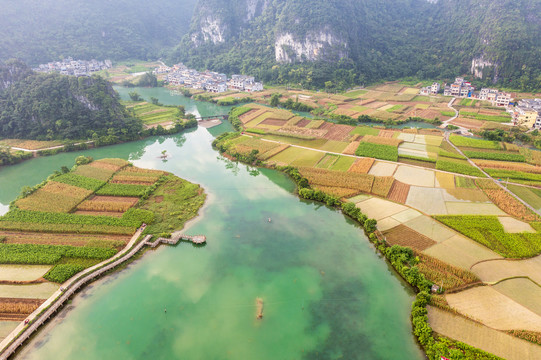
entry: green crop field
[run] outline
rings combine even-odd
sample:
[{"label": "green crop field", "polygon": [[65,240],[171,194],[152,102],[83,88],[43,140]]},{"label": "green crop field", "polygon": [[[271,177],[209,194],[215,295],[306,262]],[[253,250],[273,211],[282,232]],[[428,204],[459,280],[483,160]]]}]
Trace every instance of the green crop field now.
[{"label": "green crop field", "polygon": [[479,139],[475,139],[469,138],[462,136],[452,134],[449,139],[455,146],[461,147],[465,147],[485,149],[492,149],[499,150],[502,148],[500,142]]},{"label": "green crop field", "polygon": [[521,186],[513,185],[507,185],[508,189],[510,190],[520,198],[539,211],[541,208],[541,189],[538,189]]},{"label": "green crop field", "polygon": [[365,142],[361,142],[355,154],[358,156],[362,156],[369,157],[386,160],[394,161],[398,161],[398,149],[396,146],[377,144],[369,143]]},{"label": "green crop field", "polygon": [[141,103],[128,103],[127,108],[132,111],[134,115],[142,120],[144,124],[148,125],[167,122],[174,122],[180,120],[180,113],[178,108],[173,106],[162,106],[156,105],[149,103],[143,102]]},{"label": "green crop field", "polygon": [[347,171],[356,160],[356,158],[352,157],[340,156],[338,160],[329,168],[330,170],[343,171]]},{"label": "green crop field", "polygon": [[371,135],[375,136],[379,135],[380,131],[380,129],[364,126],[360,126],[358,127],[357,127],[350,132],[350,134],[355,135],[353,134],[362,135]]},{"label": "green crop field", "polygon": [[467,161],[463,160],[446,158],[438,158],[436,165],[436,169],[440,170],[445,171],[467,175],[475,176],[484,177],[483,173],[478,169],[470,165]]},{"label": "green crop field", "polygon": [[515,162],[525,162],[526,160],[524,156],[520,154],[505,152],[493,152],[471,151],[463,151],[465,155],[471,158],[479,159],[494,160],[508,161]]},{"label": "green crop field", "polygon": [[470,216],[460,215],[458,216],[434,216],[437,220],[485,246],[506,257],[515,258],[521,258],[534,256],[541,253],[541,233],[506,233],[502,225],[496,216]]},{"label": "green crop field", "polygon": [[365,90],[353,90],[355,91],[351,91],[344,94],[343,95],[350,98],[357,98],[361,96],[362,95],[366,94],[369,91]]}]

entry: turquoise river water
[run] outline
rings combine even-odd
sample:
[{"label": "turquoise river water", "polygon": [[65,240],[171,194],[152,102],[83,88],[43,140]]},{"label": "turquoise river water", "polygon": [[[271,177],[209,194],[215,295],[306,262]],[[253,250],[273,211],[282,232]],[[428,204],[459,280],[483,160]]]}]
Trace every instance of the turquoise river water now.
[{"label": "turquoise river water", "polygon": [[[214,137],[207,129],[200,128],[183,134],[161,137],[85,151],[35,159],[0,170],[0,202],[5,210],[23,186],[39,183],[50,173],[64,165],[71,166],[76,156],[83,154],[96,158],[117,157],[128,159],[137,166],[165,170],[202,185],[209,196],[199,218],[186,227],[186,234],[206,234],[209,243],[203,248],[185,243],[148,252],[126,268],[87,287],[18,354],[19,359],[346,359],[388,359],[415,360],[424,358],[411,333],[409,314],[413,295],[408,287],[376,253],[360,228],[340,213],[317,203],[300,200],[294,193],[294,184],[281,173],[234,163],[221,157],[210,145]],[[264,302],[264,318],[256,321],[256,300],[259,296]],[[162,149],[171,155],[166,161],[158,158]],[[228,125],[212,129],[214,133],[226,130]],[[194,103],[190,105],[206,107],[212,104]]]}]

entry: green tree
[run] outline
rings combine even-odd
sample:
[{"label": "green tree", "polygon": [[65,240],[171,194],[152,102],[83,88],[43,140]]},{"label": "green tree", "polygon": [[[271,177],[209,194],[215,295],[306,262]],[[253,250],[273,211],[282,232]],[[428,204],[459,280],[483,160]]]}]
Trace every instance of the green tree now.
[{"label": "green tree", "polygon": [[271,95],[270,106],[274,107],[278,107],[280,104],[280,94],[276,93],[275,93]]},{"label": "green tree", "polygon": [[131,91],[133,92],[129,92],[128,94],[132,101],[143,101],[143,100],[139,94],[135,91]]}]

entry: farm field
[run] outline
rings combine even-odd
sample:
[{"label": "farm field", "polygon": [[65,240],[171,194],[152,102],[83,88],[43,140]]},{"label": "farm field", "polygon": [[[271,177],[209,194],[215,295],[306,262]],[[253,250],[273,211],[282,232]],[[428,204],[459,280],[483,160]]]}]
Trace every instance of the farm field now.
[{"label": "farm field", "polygon": [[0,285],[0,292],[2,295],[2,297],[9,298],[42,299],[46,299],[50,297],[53,293],[59,289],[60,285],[50,282],[44,282],[46,283],[23,285]]},{"label": "farm field", "polygon": [[521,278],[516,278],[503,281],[493,286],[494,289],[530,310],[540,316],[541,316],[541,302],[538,300],[541,299],[541,287],[533,282],[529,279]]},{"label": "farm field", "polygon": [[508,360],[534,360],[541,357],[541,347],[539,346],[517,338],[500,331],[489,328],[471,320],[458,316],[434,307],[428,306],[428,315],[429,323],[435,332],[447,337],[458,340]]},{"label": "farm field", "polygon": [[144,124],[148,127],[159,124],[166,125],[173,125],[177,122],[182,121],[181,115],[178,108],[174,106],[167,106],[157,105],[146,102],[123,102],[128,110],[131,111],[134,116],[142,120]]},{"label": "farm field", "polygon": [[466,237],[460,235],[456,235],[440,242],[424,251],[425,254],[441,260],[454,266],[466,269],[470,269],[475,264],[482,261],[501,258],[501,255],[498,254]]},{"label": "farm field", "polygon": [[495,282],[512,277],[525,276],[539,284],[541,283],[541,256],[537,256],[532,258],[523,260],[512,260],[500,259],[476,264],[472,267],[472,271],[478,275],[483,281],[492,283]]},{"label": "farm field", "polygon": [[52,266],[46,265],[0,265],[0,281],[6,281],[4,280],[15,281],[30,281],[38,279],[44,275],[50,270]]},{"label": "farm field", "polygon": [[490,327],[500,330],[516,330],[541,331],[541,316],[521,305],[489,286],[480,286],[452,294],[447,294],[445,297],[451,307],[461,313]]}]

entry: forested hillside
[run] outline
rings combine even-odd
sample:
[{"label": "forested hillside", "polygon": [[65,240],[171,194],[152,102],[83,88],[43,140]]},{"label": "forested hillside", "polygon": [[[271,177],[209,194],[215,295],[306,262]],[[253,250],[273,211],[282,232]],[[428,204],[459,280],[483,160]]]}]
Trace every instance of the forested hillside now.
[{"label": "forested hillside", "polygon": [[163,0],[151,2],[140,0],[95,0],[91,1],[73,0],[0,0],[0,61],[12,58],[19,58],[29,64],[34,65],[70,56],[82,59],[95,58],[101,60],[108,58],[114,60],[157,58],[163,50],[177,44],[180,38],[186,33],[196,0]]},{"label": "forested hillside", "polygon": [[125,108],[119,103],[118,96],[107,81],[97,76],[79,78],[54,74],[39,74],[31,72],[23,63],[16,61],[9,61],[5,64],[0,64],[0,77],[1,81],[0,85],[0,138],[12,138],[45,140],[60,139],[81,139],[111,135],[126,140],[137,137],[142,128],[141,122],[129,115]]},{"label": "forested hillside", "polygon": [[496,82],[502,85],[528,90],[541,89],[541,0],[441,0],[437,1],[417,0],[222,0],[198,0],[190,30],[170,58],[170,62],[183,61],[192,66],[231,73],[238,72],[250,73],[267,82],[293,83],[307,87],[321,87],[342,88],[355,84],[413,76],[423,79],[450,78],[461,74],[474,73],[487,83]]}]

